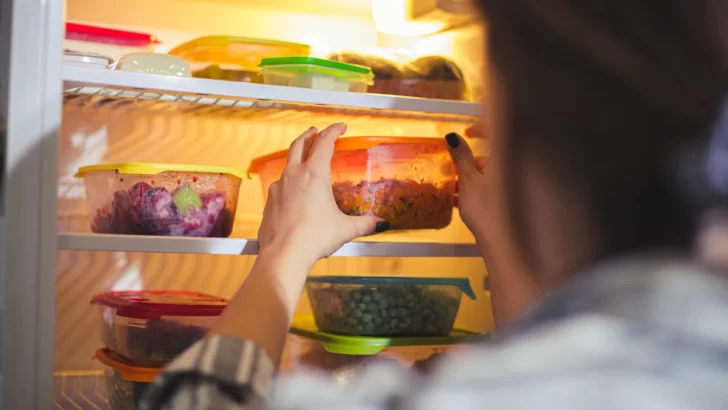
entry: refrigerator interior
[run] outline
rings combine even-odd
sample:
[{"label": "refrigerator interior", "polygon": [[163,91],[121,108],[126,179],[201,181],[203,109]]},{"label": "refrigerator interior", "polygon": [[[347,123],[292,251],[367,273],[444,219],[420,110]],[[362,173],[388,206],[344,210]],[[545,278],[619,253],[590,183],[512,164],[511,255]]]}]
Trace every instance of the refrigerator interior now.
[{"label": "refrigerator interior", "polygon": [[[183,163],[228,166],[246,169],[252,158],[286,147],[299,133],[311,126],[322,127],[335,122],[347,122],[349,136],[366,135],[440,137],[449,132],[462,132],[475,121],[475,117],[401,116],[374,111],[302,107],[287,109],[266,108],[263,104],[246,107],[202,106],[194,102],[150,100],[128,97],[108,97],[68,92],[64,94],[62,127],[58,144],[58,232],[90,234],[82,180],[73,176],[80,166],[98,163],[143,162]],[[131,0],[113,7],[88,0],[66,0],[66,20],[153,33],[163,41],[156,50],[162,53],[181,43],[203,35],[214,34],[277,39],[311,44],[314,55],[324,55],[336,50],[370,51],[399,56],[443,55],[450,58],[462,68],[474,99],[481,99],[486,87],[480,74],[483,70],[483,34],[477,25],[469,24],[431,35],[416,37],[391,36],[379,32],[371,16],[371,0],[301,2],[248,0],[164,0],[153,3]],[[92,358],[101,345],[98,333],[99,317],[95,307],[89,303],[94,294],[107,290],[180,289],[199,291],[229,298],[242,283],[255,258],[251,256],[71,250],[61,249],[57,253],[56,288],[55,363],[57,408],[101,408],[105,405],[104,388],[98,377],[103,366]],[[313,275],[467,276],[479,296],[476,301],[463,300],[457,324],[478,332],[489,332],[493,327],[489,296],[484,290],[486,270],[481,258],[441,257],[333,257],[316,264]],[[263,207],[261,187],[257,180],[242,181],[233,237],[255,238]],[[451,225],[443,230],[384,234],[373,239],[384,242],[473,243],[472,237],[456,214]],[[302,363],[305,349],[289,348],[284,365],[292,368]],[[305,294],[299,304],[299,312],[310,311]],[[488,147],[478,145],[476,149],[483,151]]]}]

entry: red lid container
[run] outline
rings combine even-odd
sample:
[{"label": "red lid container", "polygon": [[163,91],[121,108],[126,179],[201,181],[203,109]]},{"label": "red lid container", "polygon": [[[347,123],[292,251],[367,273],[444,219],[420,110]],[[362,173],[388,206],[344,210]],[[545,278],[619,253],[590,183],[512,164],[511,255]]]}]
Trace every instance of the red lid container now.
[{"label": "red lid container", "polygon": [[227,301],[223,298],[196,292],[173,290],[146,290],[144,291],[115,291],[98,294],[93,299],[93,303],[99,306],[101,322],[101,339],[108,348],[132,362],[139,365],[153,367],[163,366],[204,336],[227,305]]},{"label": "red lid container", "polygon": [[219,316],[227,305],[227,299],[201,293],[181,290],[147,290],[145,291],[115,291],[98,294],[93,298],[93,302],[116,310],[116,315],[124,317],[154,320],[158,320],[165,316]]}]

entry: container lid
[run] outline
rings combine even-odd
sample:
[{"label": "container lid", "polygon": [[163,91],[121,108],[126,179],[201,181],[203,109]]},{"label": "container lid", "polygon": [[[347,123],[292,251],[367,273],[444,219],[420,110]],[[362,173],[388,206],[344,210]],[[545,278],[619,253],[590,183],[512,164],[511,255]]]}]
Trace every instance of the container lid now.
[{"label": "container lid", "polygon": [[141,319],[158,320],[165,316],[219,316],[227,305],[227,299],[196,292],[175,290],[146,290],[144,291],[112,291],[95,295],[92,302],[115,309],[118,316]]},{"label": "container lid", "polygon": [[229,167],[202,165],[180,164],[152,163],[122,163],[118,164],[101,164],[81,167],[75,175],[75,177],[83,177],[86,173],[97,171],[116,170],[120,173],[125,174],[155,175],[162,172],[173,171],[200,173],[213,173],[228,174],[242,179],[247,175],[240,169]]},{"label": "container lid", "polygon": [[326,351],[331,353],[349,355],[374,355],[389,347],[426,346],[451,345],[476,342],[486,339],[487,335],[461,329],[454,329],[449,336],[405,337],[381,337],[359,336],[346,336],[318,331],[312,314],[298,314],[293,319],[290,332],[295,335],[301,336],[322,342]]},{"label": "container lid", "polygon": [[78,63],[91,65],[98,66],[102,66],[106,67],[114,61],[111,58],[103,55],[92,53],[88,53],[65,49],[64,54],[63,61],[67,63]]},{"label": "container lid", "polygon": [[310,54],[310,46],[304,44],[272,40],[229,36],[203,36],[178,46],[171,50],[169,54],[178,56],[190,62],[203,62],[221,65],[231,65],[254,71],[259,71],[258,65],[263,58],[270,57],[305,55]]},{"label": "container lid", "polygon": [[345,71],[347,72],[361,74],[369,76],[373,76],[371,68],[359,65],[345,63],[312,57],[276,57],[274,58],[265,58],[260,62],[260,67],[272,67],[279,66],[302,65],[322,67]]},{"label": "container lid", "polygon": [[458,288],[471,299],[475,300],[476,296],[470,284],[468,278],[448,278],[414,277],[355,276],[316,276],[307,278],[307,282],[346,285],[402,285],[417,286],[426,285],[453,286]]},{"label": "container lid", "polygon": [[87,41],[91,42],[113,44],[118,45],[144,47],[162,42],[156,36],[146,33],[114,29],[90,25],[67,22],[65,26],[65,38],[71,40]]},{"label": "container lid", "polygon": [[95,358],[107,366],[119,372],[122,379],[133,382],[138,382],[151,383],[161,372],[163,368],[145,367],[137,365],[127,360],[109,349],[105,348],[96,351]]},{"label": "container lid", "polygon": [[[348,151],[369,149],[379,145],[394,144],[442,145],[446,144],[442,138],[414,137],[389,137],[363,136],[361,137],[350,137],[340,138],[336,143],[336,151]],[[248,175],[259,173],[260,169],[269,161],[281,158],[286,157],[288,150],[282,150],[256,158],[252,161],[248,171]]]}]

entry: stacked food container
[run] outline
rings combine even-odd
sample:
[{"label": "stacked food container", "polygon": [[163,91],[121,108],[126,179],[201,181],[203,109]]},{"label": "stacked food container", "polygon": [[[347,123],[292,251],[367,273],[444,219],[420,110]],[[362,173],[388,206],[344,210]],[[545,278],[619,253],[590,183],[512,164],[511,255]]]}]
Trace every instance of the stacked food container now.
[{"label": "stacked food container", "polygon": [[[320,276],[307,279],[307,293],[313,315],[300,314],[294,320],[291,332],[295,335],[320,343],[326,352],[300,351],[293,356],[317,357],[304,363],[324,366],[329,370],[347,369],[352,365],[358,365],[364,356],[380,355],[385,351],[410,364],[454,345],[480,340],[484,336],[456,327],[456,318],[464,294],[471,299],[477,298],[467,278],[448,277]],[[389,221],[393,230],[440,229],[450,225],[455,201],[455,170],[443,140],[434,138],[348,137],[338,140],[332,162],[332,191],[334,199],[340,210],[349,215],[373,215]],[[248,173],[259,178],[265,196],[270,185],[280,177],[286,163],[287,151],[279,151],[253,160]]]},{"label": "stacked food container", "polygon": [[100,336],[104,347],[96,352],[96,358],[106,366],[105,375],[111,410],[134,409],[149,384],[160,372],[162,367],[204,336],[228,303],[225,299],[196,292],[182,291],[148,291],[114,291],[97,294],[93,299],[93,303],[98,306],[100,321]]}]

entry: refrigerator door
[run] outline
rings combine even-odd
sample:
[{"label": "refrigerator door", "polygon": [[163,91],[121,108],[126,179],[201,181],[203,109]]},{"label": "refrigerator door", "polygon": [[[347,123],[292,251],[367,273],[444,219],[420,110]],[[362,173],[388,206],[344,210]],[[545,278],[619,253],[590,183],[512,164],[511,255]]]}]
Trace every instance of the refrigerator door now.
[{"label": "refrigerator door", "polygon": [[61,75],[63,25],[63,0],[8,0],[0,4],[0,53],[5,57],[0,60],[0,127],[1,139],[0,224],[0,333],[2,337],[0,360],[1,409],[48,409],[52,408],[53,386],[56,231],[56,201],[57,143],[61,120],[62,84]]}]

